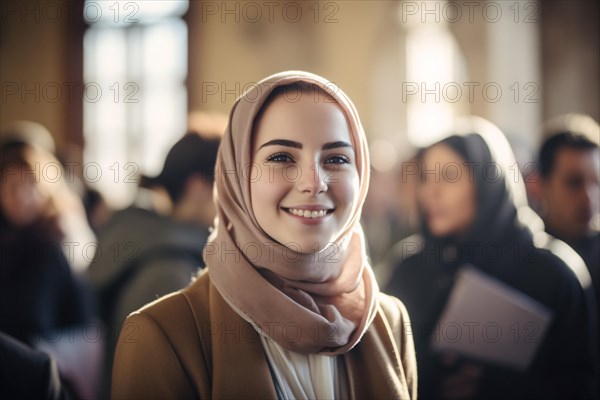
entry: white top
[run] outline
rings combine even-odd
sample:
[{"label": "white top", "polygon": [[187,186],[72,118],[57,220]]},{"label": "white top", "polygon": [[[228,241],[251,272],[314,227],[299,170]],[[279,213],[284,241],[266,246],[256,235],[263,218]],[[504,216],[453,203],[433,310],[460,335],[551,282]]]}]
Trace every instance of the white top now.
[{"label": "white top", "polygon": [[342,399],[347,398],[347,388],[345,370],[341,358],[316,354],[302,354],[287,350],[266,336],[260,335],[271,369],[276,378],[278,393],[285,399]]}]

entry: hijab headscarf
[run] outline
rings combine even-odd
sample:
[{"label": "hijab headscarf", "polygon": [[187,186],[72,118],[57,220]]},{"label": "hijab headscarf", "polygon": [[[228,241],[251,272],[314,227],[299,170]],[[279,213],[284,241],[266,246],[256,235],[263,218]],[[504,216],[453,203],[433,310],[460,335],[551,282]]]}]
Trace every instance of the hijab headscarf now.
[{"label": "hijab headscarf", "polygon": [[[229,123],[219,149],[215,171],[215,203],[217,210],[215,227],[204,250],[204,256],[212,282],[222,296],[237,313],[284,348],[301,353],[342,354],[354,347],[362,337],[375,315],[379,290],[366,256],[363,232],[359,222],[361,209],[367,193],[369,178],[369,162],[366,138],[356,110],[349,98],[335,85],[320,76],[300,71],[287,71],[270,76],[253,86],[236,101],[230,114]],[[254,121],[261,110],[265,101],[276,87],[291,85],[303,81],[320,87],[336,101],[346,116],[355,152],[359,179],[358,200],[341,234],[326,248],[315,254],[300,253],[273,240],[259,225],[252,209],[249,171],[252,163],[252,133]]]},{"label": "hijab headscarf", "polygon": [[[518,237],[522,240],[531,240],[532,232],[543,228],[539,219],[529,209],[523,180],[510,145],[503,133],[492,123],[482,118],[472,116],[458,119],[453,135],[447,137],[429,147],[442,144],[450,147],[464,159],[465,173],[474,184],[476,196],[476,214],[475,221],[463,243],[490,243],[500,241],[508,237]],[[423,234],[427,242],[454,242],[454,238],[435,238],[429,231],[425,218],[421,218]],[[417,158],[422,159],[422,154]]]},{"label": "hijab headscarf", "polygon": [[[454,134],[430,146],[445,144],[461,155],[470,170],[469,174],[475,185],[477,206],[475,221],[466,238],[459,243],[452,237],[436,238],[431,234],[423,216],[421,228],[427,251],[441,253],[442,263],[455,264],[469,263],[482,267],[502,267],[491,262],[485,251],[480,251],[486,246],[494,247],[503,244],[507,253],[511,251],[515,253],[515,257],[520,257],[518,247],[533,242],[536,247],[549,250],[563,260],[575,274],[584,289],[591,287],[591,278],[582,260],[569,246],[545,233],[543,220],[529,207],[523,178],[511,147],[505,135],[496,125],[480,117],[470,116],[457,119]],[[450,248],[457,248],[462,257],[454,258],[454,261],[447,262],[444,256]],[[468,248],[474,245],[479,246],[478,252]]]}]

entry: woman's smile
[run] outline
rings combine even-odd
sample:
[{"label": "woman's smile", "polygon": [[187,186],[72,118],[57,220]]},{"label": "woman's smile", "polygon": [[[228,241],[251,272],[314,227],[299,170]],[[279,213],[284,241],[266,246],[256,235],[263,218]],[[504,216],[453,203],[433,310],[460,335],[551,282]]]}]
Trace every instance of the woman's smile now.
[{"label": "woman's smile", "polygon": [[334,208],[318,205],[302,205],[304,206],[286,207],[281,207],[281,209],[292,217],[304,224],[311,225],[316,225],[327,221],[329,216],[334,212]]}]

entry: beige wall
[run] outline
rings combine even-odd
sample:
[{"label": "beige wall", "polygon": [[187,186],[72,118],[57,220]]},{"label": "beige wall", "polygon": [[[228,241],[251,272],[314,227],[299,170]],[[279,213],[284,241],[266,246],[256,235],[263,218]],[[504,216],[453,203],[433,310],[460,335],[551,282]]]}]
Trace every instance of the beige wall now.
[{"label": "beige wall", "polygon": [[[273,14],[273,22],[269,21],[267,10],[263,8],[263,17],[256,23],[249,22],[241,8],[238,23],[235,14],[207,14],[206,4],[221,7],[222,2],[192,1],[186,18],[189,24],[189,109],[228,112],[235,98],[246,85],[277,71],[296,68],[309,70],[327,77],[339,84],[356,103],[368,133],[372,138],[384,135],[402,135],[402,125],[406,118],[399,92],[401,83],[405,78],[403,48],[406,28],[399,20],[397,1],[322,1],[316,22],[313,2],[278,2]],[[76,104],[69,102],[66,85],[78,65],[71,63],[74,17],[67,15],[69,0],[51,1],[62,6],[62,18],[52,22],[40,11],[36,22],[36,14],[16,15],[6,5],[22,7],[23,2],[3,2],[0,44],[0,78],[2,82],[2,99],[0,110],[0,124],[15,119],[31,119],[45,124],[57,139],[60,148],[68,138],[77,138],[80,133],[73,121],[81,117]],[[598,3],[591,1],[543,1],[540,10],[541,22],[533,27],[541,36],[530,40],[537,49],[538,66],[527,65],[522,79],[529,79],[526,75],[538,71],[540,116],[529,118],[528,127],[537,119],[544,119],[563,112],[579,111],[600,118],[598,35]],[[502,28],[490,35],[490,25],[480,22],[449,24],[464,57],[469,80],[482,82],[497,79],[498,67],[490,64],[499,58],[507,58],[501,74],[511,77],[511,71],[520,69],[519,63],[529,63],[510,54],[510,43],[498,44],[503,39]],[[501,109],[492,104],[474,102],[463,109],[490,118],[502,126],[504,120],[510,121],[512,104]],[[295,23],[287,22],[282,10],[288,3],[303,4],[301,18]],[[60,100],[52,103],[42,90],[48,83],[64,87]],[[39,101],[31,94],[22,101],[20,86],[23,81],[27,88],[35,88],[36,81],[40,83]],[[227,2],[231,8],[244,6],[245,2]],[[294,19],[294,8],[288,8],[288,19]],[[29,1],[34,9],[45,2]],[[206,88],[215,89],[216,84],[217,94],[206,93]],[[15,85],[18,94],[9,94]],[[234,92],[223,95],[223,88]],[[331,23],[324,22],[329,14]],[[385,110],[380,104],[390,105]]]},{"label": "beige wall", "polygon": [[[286,22],[281,6],[274,14],[274,23],[269,23],[267,14],[257,23],[248,22],[240,8],[240,22],[236,22],[234,15],[205,15],[202,2],[193,2],[188,17],[190,28],[190,56],[189,97],[190,110],[199,110],[229,112],[236,97],[232,94],[222,94],[221,87],[233,90],[237,82],[241,90],[248,83],[255,82],[272,73],[292,69],[304,69],[324,76],[335,82],[353,99],[366,125],[369,125],[371,92],[370,88],[376,53],[387,25],[394,23],[394,15],[388,12],[395,9],[394,2],[376,2],[352,1],[337,3],[339,8],[326,8],[329,2],[323,2],[315,23],[315,10],[309,8],[314,2],[306,2],[302,9],[302,16],[297,23]],[[214,90],[215,84],[219,87],[219,94],[207,94],[206,89]]]},{"label": "beige wall", "polygon": [[600,43],[600,6],[598,1],[545,1],[541,3],[541,10],[543,19],[542,32],[542,57],[544,92],[543,112],[545,119],[558,115],[571,112],[582,112],[590,115],[598,121],[600,117],[600,59],[599,55]]},{"label": "beige wall", "polygon": [[[62,7],[61,17],[56,18],[55,9],[43,8],[43,2],[35,1],[19,2],[13,1],[3,2],[2,9],[0,34],[0,79],[2,87],[2,95],[0,106],[0,125],[15,119],[27,119],[41,123],[47,127],[54,136],[59,146],[64,143],[67,136],[69,104],[67,83],[68,65],[68,28],[69,16],[64,12],[67,7],[64,0],[51,2]],[[60,88],[61,94],[55,88]],[[26,93],[27,89],[33,93]]]}]

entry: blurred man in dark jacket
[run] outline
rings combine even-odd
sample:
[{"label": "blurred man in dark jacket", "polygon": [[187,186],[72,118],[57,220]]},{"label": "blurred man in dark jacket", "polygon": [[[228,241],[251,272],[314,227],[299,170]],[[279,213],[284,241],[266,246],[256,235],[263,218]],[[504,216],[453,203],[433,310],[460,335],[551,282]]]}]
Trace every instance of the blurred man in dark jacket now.
[{"label": "blurred man in dark jacket", "polygon": [[[598,229],[600,206],[600,153],[598,144],[600,133],[598,125],[593,119],[579,115],[566,115],[547,125],[545,139],[539,154],[539,167],[541,179],[541,215],[544,220],[547,232],[569,244],[584,260],[589,270],[597,300],[600,293],[600,233]],[[600,303],[596,310],[600,312]]]}]

